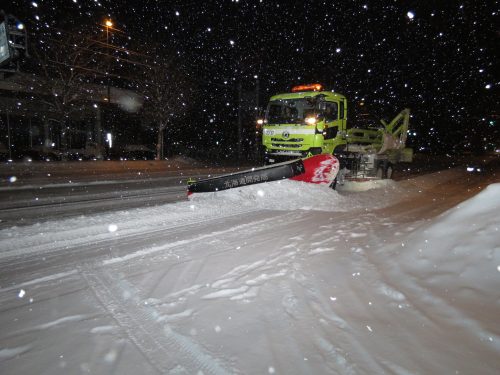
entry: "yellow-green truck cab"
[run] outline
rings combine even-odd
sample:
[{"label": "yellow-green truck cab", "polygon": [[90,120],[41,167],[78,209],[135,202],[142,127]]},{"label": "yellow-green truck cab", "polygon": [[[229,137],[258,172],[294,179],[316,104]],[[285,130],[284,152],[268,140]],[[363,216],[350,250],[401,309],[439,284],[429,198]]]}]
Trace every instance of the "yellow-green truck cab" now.
[{"label": "yellow-green truck cab", "polygon": [[276,159],[304,157],[310,155],[329,153],[333,154],[337,147],[346,143],[347,100],[343,95],[329,91],[321,91],[320,85],[296,86],[291,92],[277,95],[270,98],[266,113],[262,131],[262,139],[265,152],[266,162],[274,163]]}]

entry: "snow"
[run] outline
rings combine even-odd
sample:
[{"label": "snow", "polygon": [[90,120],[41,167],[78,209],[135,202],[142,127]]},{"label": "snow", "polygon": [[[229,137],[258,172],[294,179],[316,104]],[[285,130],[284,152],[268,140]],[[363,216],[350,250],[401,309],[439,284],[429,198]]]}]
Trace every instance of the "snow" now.
[{"label": "snow", "polygon": [[500,218],[500,183],[490,183],[455,169],[402,181],[349,183],[334,191],[326,187],[287,180],[194,196],[187,202],[80,217],[0,230],[0,373],[65,374],[69,373],[172,374],[274,373],[279,374],[330,373],[353,374],[475,373],[494,374],[500,369]]}]

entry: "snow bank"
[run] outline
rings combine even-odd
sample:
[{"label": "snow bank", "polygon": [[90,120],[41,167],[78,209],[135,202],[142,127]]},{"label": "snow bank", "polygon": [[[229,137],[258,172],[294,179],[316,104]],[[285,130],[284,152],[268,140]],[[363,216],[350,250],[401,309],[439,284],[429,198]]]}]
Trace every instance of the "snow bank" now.
[{"label": "snow bank", "polygon": [[450,210],[438,219],[426,229],[416,233],[407,240],[409,248],[398,256],[397,263],[401,264],[406,272],[418,278],[421,284],[441,291],[443,295],[457,303],[469,304],[473,301],[478,302],[477,308],[484,303],[484,298],[497,304],[498,316],[500,316],[500,289],[498,288],[500,280],[500,184],[493,184],[474,197]]},{"label": "snow bank", "polygon": [[[392,196],[391,192],[398,188],[394,181],[350,182],[337,191],[330,188],[326,185],[311,184],[287,179],[268,183],[253,185],[211,193],[193,194],[191,201],[202,205],[209,204],[217,201],[221,204],[228,205],[252,207],[260,209],[283,210],[309,210],[318,211],[341,212],[365,208],[373,208],[376,201],[377,207],[389,203],[388,197]],[[341,192],[362,192],[379,188],[377,193],[357,194],[355,199],[352,195],[347,199]]]},{"label": "snow bank", "polygon": [[392,202],[397,185],[391,184],[380,185],[376,192],[370,191],[353,194],[348,197],[326,186],[288,180],[284,180],[210,193],[194,194],[189,201],[146,208],[134,209],[39,223],[30,226],[14,227],[0,230],[0,258],[45,251],[81,244],[91,241],[100,241],[159,230],[168,230],[169,227],[223,217],[233,214],[263,210],[282,210],[286,211],[303,210],[335,212],[342,212],[381,207]]},{"label": "snow bank", "polygon": [[194,194],[190,200],[195,203],[202,205],[209,205],[213,202],[219,202],[219,204],[250,207],[261,209],[284,210],[295,210],[299,209],[329,211],[342,211],[346,209],[341,196],[335,191],[325,185],[319,185],[289,180],[284,180],[247,186],[239,188],[226,190],[210,193]]},{"label": "snow bank", "polygon": [[485,345],[484,350],[493,350],[500,354],[500,328],[498,322],[500,315],[500,184],[492,184],[477,195],[443,214],[426,227],[413,233],[396,246],[392,254],[385,249],[378,252],[378,261],[384,275],[388,275],[405,300],[410,301],[418,309],[425,312],[427,318],[441,330],[453,330],[446,337],[452,337],[464,346],[469,346],[478,352],[480,345]]}]

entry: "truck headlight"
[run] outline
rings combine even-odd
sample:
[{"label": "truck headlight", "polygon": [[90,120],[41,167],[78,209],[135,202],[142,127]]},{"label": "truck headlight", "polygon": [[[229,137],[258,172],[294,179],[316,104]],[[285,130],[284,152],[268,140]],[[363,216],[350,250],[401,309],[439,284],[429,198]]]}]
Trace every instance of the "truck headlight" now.
[{"label": "truck headlight", "polygon": [[306,116],[305,121],[308,125],[315,125],[317,121],[316,117],[307,117]]}]

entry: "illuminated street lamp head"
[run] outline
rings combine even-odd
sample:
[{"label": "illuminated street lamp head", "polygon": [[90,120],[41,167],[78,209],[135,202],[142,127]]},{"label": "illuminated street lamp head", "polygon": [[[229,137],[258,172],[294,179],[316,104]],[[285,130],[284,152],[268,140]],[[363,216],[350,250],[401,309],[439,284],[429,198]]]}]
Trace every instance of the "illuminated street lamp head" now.
[{"label": "illuminated street lamp head", "polygon": [[106,27],[112,27],[113,25],[113,24],[111,20],[106,20],[105,23]]}]

